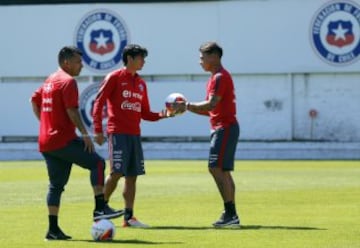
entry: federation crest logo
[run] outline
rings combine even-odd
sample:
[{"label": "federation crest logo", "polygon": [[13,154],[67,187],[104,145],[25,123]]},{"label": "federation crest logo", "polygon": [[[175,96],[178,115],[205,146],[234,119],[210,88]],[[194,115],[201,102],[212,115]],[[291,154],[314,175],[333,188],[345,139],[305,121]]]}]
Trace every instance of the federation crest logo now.
[{"label": "federation crest logo", "polygon": [[116,14],[108,10],[97,10],[89,13],[84,16],[76,28],[75,43],[78,48],[83,52],[83,60],[86,66],[92,70],[99,72],[109,71],[121,63],[123,49],[128,44],[129,38],[129,33],[124,21]]},{"label": "federation crest logo", "polygon": [[[99,83],[93,83],[83,90],[80,96],[80,115],[83,122],[89,133],[93,133],[94,129],[93,128],[93,120],[92,116],[93,108],[96,96],[98,92],[100,85]],[[107,116],[107,109],[105,104],[103,111],[103,130],[106,130]]]},{"label": "federation crest logo", "polygon": [[332,1],[320,8],[313,19],[311,25],[311,42],[314,49],[318,56],[327,63],[334,65],[346,65],[354,62],[358,60],[360,56],[360,7],[350,1]]}]

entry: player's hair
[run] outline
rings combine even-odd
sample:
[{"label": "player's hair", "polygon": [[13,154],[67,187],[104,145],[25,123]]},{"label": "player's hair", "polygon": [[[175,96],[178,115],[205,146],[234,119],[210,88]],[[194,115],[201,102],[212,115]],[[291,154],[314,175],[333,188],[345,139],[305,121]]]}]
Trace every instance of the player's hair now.
[{"label": "player's hair", "polygon": [[134,58],[139,55],[143,56],[145,58],[148,54],[148,52],[146,48],[139,46],[141,45],[134,44],[130,44],[126,46],[125,45],[125,49],[124,47],[122,58],[124,65],[127,65],[128,61],[127,56],[132,56],[130,57]]},{"label": "player's hair", "polygon": [[77,55],[78,53],[81,57],[82,55],[82,54],[81,50],[74,46],[65,46],[59,51],[58,58],[58,63],[61,64],[66,60],[68,60],[74,57],[76,53]]},{"label": "player's hair", "polygon": [[216,54],[221,58],[223,54],[223,50],[216,42],[210,41],[202,44],[199,49],[200,52],[208,54]]}]

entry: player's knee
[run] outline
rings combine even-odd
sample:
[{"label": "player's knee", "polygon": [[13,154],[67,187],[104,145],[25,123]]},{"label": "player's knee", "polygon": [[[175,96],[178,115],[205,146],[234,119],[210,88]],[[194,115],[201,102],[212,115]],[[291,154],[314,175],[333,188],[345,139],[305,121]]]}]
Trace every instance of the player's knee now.
[{"label": "player's knee", "polygon": [[113,172],[109,175],[109,179],[112,181],[117,181],[124,175],[121,173],[117,172]]},{"label": "player's knee", "polygon": [[47,204],[50,206],[58,206],[60,205],[60,201],[61,195],[64,190],[64,186],[50,185],[47,197]]},{"label": "player's knee", "polygon": [[216,167],[208,167],[208,169],[209,173],[213,176],[216,176],[218,173],[218,168]]}]

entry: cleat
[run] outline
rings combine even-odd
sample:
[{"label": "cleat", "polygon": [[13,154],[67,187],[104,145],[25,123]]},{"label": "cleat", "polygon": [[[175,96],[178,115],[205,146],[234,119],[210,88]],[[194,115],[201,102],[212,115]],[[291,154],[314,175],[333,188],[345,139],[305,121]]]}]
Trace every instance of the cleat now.
[{"label": "cleat", "polygon": [[104,209],[105,214],[117,213],[120,215],[113,218],[116,218],[124,215],[125,213],[124,209],[122,209],[116,210],[112,208],[107,204],[105,204]]},{"label": "cleat", "polygon": [[240,220],[237,215],[229,216],[228,216],[223,212],[219,220],[213,223],[213,226],[216,227],[240,227]]},{"label": "cleat", "polygon": [[223,211],[218,221],[223,221],[225,217],[225,211]]},{"label": "cleat", "polygon": [[140,228],[149,228],[149,225],[146,224],[139,221],[134,217],[132,217],[132,218],[128,220],[124,220],[123,227],[127,227]]},{"label": "cleat", "polygon": [[93,220],[96,221],[103,219],[110,219],[117,218],[124,214],[124,211],[114,211],[109,208],[107,208],[102,211],[95,210],[93,213]]},{"label": "cleat", "polygon": [[59,228],[58,232],[54,232],[49,230],[46,235],[45,239],[46,241],[55,240],[67,240],[72,238],[72,237],[67,235],[60,229]]}]

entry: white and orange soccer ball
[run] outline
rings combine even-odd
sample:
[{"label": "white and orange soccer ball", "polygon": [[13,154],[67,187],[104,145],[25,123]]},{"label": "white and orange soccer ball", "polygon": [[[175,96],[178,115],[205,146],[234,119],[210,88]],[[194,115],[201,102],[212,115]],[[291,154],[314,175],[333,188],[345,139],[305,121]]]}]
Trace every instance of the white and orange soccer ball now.
[{"label": "white and orange soccer ball", "polygon": [[110,220],[106,219],[101,219],[101,220],[94,222],[91,228],[91,232],[92,238],[96,241],[108,241],[113,239],[115,235],[115,226]]},{"label": "white and orange soccer ball", "polygon": [[179,102],[186,102],[187,100],[183,94],[179,93],[172,93],[168,95],[165,100],[165,106],[170,115],[176,115],[184,113],[182,112],[177,112],[174,108],[174,103]]}]

